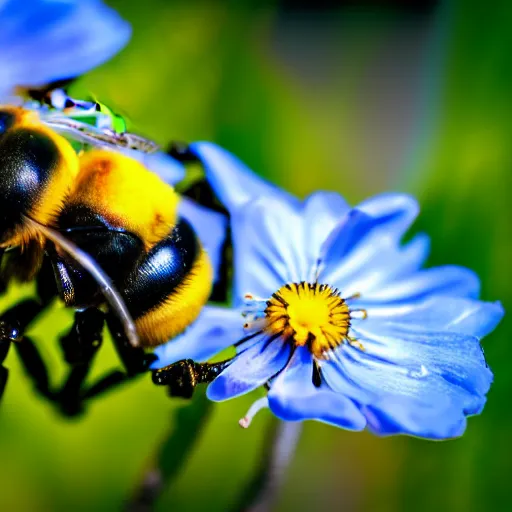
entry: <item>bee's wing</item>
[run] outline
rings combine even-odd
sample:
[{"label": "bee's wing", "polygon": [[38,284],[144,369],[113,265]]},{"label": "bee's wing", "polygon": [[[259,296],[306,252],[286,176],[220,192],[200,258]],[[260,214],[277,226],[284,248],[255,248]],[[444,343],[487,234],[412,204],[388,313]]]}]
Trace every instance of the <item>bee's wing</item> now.
[{"label": "bee's wing", "polygon": [[57,231],[41,224],[25,216],[25,220],[27,224],[50,240],[66,252],[84,268],[88,271],[98,284],[105,298],[111,307],[117,314],[124,328],[127,337],[131,345],[135,347],[139,346],[140,344],[134,321],[129,312],[123,299],[113,285],[109,278],[98,265],[93,258],[83,251]]},{"label": "bee's wing", "polygon": [[[101,129],[95,126],[64,115],[51,112],[46,114],[42,113],[41,117],[46,125],[58,132],[68,136],[73,139],[97,147],[102,147],[119,150],[123,149],[140,151],[144,153],[154,153],[160,150],[159,145],[149,139],[140,136],[129,132],[119,133],[112,130]],[[105,114],[97,113],[97,115],[105,117]]]},{"label": "bee's wing", "polygon": [[[68,117],[62,112],[40,110],[39,115],[44,124],[69,139],[98,148],[116,151],[120,152],[140,162],[147,168],[158,175],[167,183],[173,186],[183,180],[185,176],[185,169],[183,165],[161,149],[159,145],[151,140],[129,132],[120,133],[83,122],[79,121],[80,113],[73,112],[73,117]],[[98,112],[94,113],[99,118],[106,118],[105,114]],[[84,116],[90,116],[90,112],[84,112]]]}]

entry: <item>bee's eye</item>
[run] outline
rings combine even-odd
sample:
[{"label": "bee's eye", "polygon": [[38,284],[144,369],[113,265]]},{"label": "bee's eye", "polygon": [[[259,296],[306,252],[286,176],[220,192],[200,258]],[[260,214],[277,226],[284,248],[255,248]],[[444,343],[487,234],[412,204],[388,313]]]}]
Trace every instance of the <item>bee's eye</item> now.
[{"label": "bee's eye", "polygon": [[14,114],[10,112],[0,111],[0,135],[4,133],[13,125],[15,120],[15,116]]}]

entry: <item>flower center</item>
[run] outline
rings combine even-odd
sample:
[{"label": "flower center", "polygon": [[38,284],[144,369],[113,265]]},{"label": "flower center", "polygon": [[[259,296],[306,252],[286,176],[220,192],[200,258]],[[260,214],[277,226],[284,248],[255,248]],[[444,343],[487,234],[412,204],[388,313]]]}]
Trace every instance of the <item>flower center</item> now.
[{"label": "flower center", "polygon": [[326,352],[335,348],[345,341],[353,342],[348,335],[350,324],[350,311],[346,302],[340,295],[339,291],[324,284],[302,282],[284,285],[266,302],[265,317],[266,322],[264,330],[270,334],[280,334],[286,339],[290,340],[296,346],[307,346],[313,355],[318,358],[322,358]]}]

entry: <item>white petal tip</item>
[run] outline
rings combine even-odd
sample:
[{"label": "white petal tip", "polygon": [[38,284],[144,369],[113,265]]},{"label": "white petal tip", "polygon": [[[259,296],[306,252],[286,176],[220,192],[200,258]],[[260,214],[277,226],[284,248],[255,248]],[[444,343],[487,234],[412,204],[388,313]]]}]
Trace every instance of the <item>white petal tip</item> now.
[{"label": "white petal tip", "polygon": [[266,396],[257,400],[252,404],[247,413],[243,418],[239,420],[239,425],[245,429],[249,427],[255,415],[262,409],[268,407],[268,399]]},{"label": "white petal tip", "polygon": [[251,418],[250,418],[246,416],[238,421],[241,428],[247,429],[250,426],[251,422]]}]

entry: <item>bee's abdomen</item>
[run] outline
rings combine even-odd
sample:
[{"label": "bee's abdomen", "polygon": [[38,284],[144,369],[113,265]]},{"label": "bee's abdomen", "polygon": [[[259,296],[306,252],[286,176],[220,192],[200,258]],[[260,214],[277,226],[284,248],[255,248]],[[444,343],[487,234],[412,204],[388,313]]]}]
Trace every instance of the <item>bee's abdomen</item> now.
[{"label": "bee's abdomen", "polygon": [[168,236],[151,250],[129,278],[124,294],[130,311],[134,317],[138,318],[165,302],[190,271],[200,249],[195,234],[189,224],[181,219]]},{"label": "bee's abdomen", "polygon": [[181,219],[174,228],[169,236],[152,248],[128,279],[123,294],[130,312],[134,318],[142,341],[146,345],[157,345],[164,342],[182,332],[197,316],[207,300],[211,290],[212,274],[208,258],[202,249],[192,228],[185,220]]}]

